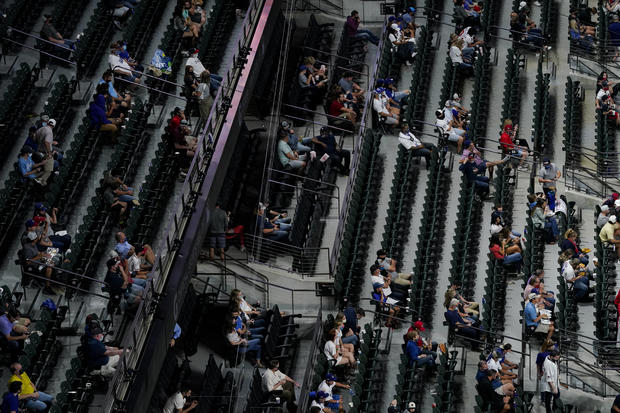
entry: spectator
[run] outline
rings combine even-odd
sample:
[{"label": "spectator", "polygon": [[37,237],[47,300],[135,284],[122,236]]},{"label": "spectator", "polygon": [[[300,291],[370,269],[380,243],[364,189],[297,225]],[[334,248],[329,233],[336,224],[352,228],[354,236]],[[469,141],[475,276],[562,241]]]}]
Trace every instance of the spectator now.
[{"label": "spectator", "polygon": [[412,331],[408,332],[406,336],[407,340],[405,351],[409,361],[409,366],[414,366],[414,364],[417,368],[434,367],[435,365],[435,360],[431,355],[422,353],[416,341],[419,339],[419,333],[413,329]]},{"label": "spectator", "polygon": [[41,39],[43,39],[62,46],[71,50],[76,50],[75,41],[63,38],[61,34],[55,28],[52,23],[52,15],[48,14],[44,14],[44,23],[40,32]]},{"label": "spectator", "polygon": [[332,329],[327,333],[326,337],[326,341],[324,347],[324,353],[329,363],[333,361],[335,366],[345,365],[348,366],[354,366],[356,362],[353,353],[346,353],[341,350],[337,352],[336,339],[336,330]]},{"label": "spectator", "polygon": [[556,350],[552,350],[543,363],[542,368],[542,375],[540,383],[541,391],[545,393],[544,401],[546,410],[546,413],[551,413],[556,410],[556,403],[560,396],[559,387],[559,381],[558,368],[557,364],[560,358],[560,353]]},{"label": "spectator", "polygon": [[88,370],[99,370],[101,375],[107,377],[111,377],[115,372],[118,364],[120,360],[120,356],[124,351],[118,347],[108,346],[103,343],[104,334],[100,328],[95,328],[91,331],[91,335],[87,339],[85,347],[85,354]]},{"label": "spectator", "polygon": [[503,353],[501,351],[493,351],[490,355],[487,360],[488,368],[494,370],[498,372],[502,381],[506,380],[510,381],[516,379],[517,375],[511,372],[509,368],[502,366],[502,363],[504,359]]},{"label": "spectator", "polygon": [[180,156],[192,159],[197,148],[197,139],[194,137],[189,135],[190,131],[186,126],[187,122],[185,119],[185,113],[179,109],[179,115],[173,117],[170,122],[169,127],[169,132],[176,151],[178,152]]},{"label": "spectator", "polygon": [[489,178],[480,174],[480,172],[477,168],[475,162],[475,154],[472,152],[470,152],[467,157],[467,161],[459,166],[459,169],[463,174],[466,178],[468,183],[474,186],[475,191],[478,197],[483,200],[488,196],[489,192]]},{"label": "spectator", "polygon": [[597,227],[598,231],[599,230],[608,222],[609,218],[609,206],[605,205],[601,205],[601,211],[598,215],[596,223]]},{"label": "spectator", "polygon": [[554,244],[557,240],[559,233],[557,222],[553,216],[553,212],[546,212],[547,206],[546,200],[540,198],[530,204],[531,208],[532,208],[530,212],[533,225],[536,230],[543,232],[545,241],[550,244]]},{"label": "spectator", "polygon": [[456,66],[463,74],[468,75],[473,74],[473,54],[470,53],[466,54],[463,53],[464,45],[464,40],[455,35],[456,36],[452,42],[449,51],[449,57],[451,58],[452,64]]},{"label": "spectator", "polygon": [[251,327],[247,327],[243,320],[241,316],[242,312],[238,306],[232,308],[231,314],[233,322],[235,323],[235,329],[241,338],[242,337],[247,338],[251,340],[258,339],[262,341],[264,338],[263,332],[264,334],[265,329],[264,325],[255,325]]},{"label": "spectator", "polygon": [[550,339],[554,331],[554,326],[552,321],[546,322],[542,322],[542,320],[548,320],[549,316],[544,312],[538,311],[544,307],[541,302],[542,298],[539,294],[531,293],[528,297],[527,303],[526,303],[523,315],[527,330],[530,334],[535,333],[547,333],[547,339]]},{"label": "spectator", "polygon": [[213,97],[221,85],[222,80],[223,82],[223,77],[213,73],[206,69],[201,61],[198,56],[199,52],[199,49],[194,49],[191,55],[186,62],[186,66],[190,65],[193,67],[193,71],[195,75],[202,78],[202,74],[206,72],[209,77],[210,91]]},{"label": "spectator", "polygon": [[[110,70],[112,70],[115,75],[123,79],[128,83],[127,87],[134,89],[140,82],[142,74],[136,70],[138,67],[137,63],[133,62],[133,65],[129,63],[129,56],[123,48],[123,44],[120,42],[113,42],[110,47],[110,51],[108,57],[108,62]],[[123,58],[121,54],[124,50],[124,54],[127,58]]]},{"label": "spectator", "polygon": [[459,313],[458,309],[459,303],[458,299],[453,298],[450,303],[448,309],[445,313],[445,317],[451,327],[459,334],[478,341],[479,335],[479,330],[472,328],[473,324],[471,321],[464,320]]},{"label": "spectator", "polygon": [[308,146],[312,141],[312,137],[298,138],[291,126],[287,121],[283,121],[280,126],[280,130],[286,132],[289,136],[288,144],[292,150],[300,154],[312,151],[310,146]]},{"label": "spectator", "polygon": [[21,314],[14,308],[9,308],[7,312],[0,317],[0,343],[4,349],[8,349],[9,352],[16,357],[18,352],[23,348],[24,340],[29,336],[28,327],[18,323]]},{"label": "spectator", "polygon": [[297,173],[302,173],[306,166],[305,155],[301,155],[293,151],[289,145],[289,135],[286,131],[280,130],[278,131],[279,137],[278,146],[277,150],[278,154],[278,158],[282,166],[286,169],[290,169]]},{"label": "spectator", "polygon": [[353,74],[350,72],[345,72],[342,76],[342,78],[338,81],[338,85],[341,87],[343,92],[348,95],[349,93],[354,100],[358,100],[363,99],[364,94],[364,90],[353,80]]},{"label": "spectator", "polygon": [[510,400],[510,396],[502,396],[496,392],[492,385],[492,382],[496,374],[496,370],[488,369],[486,373],[486,377],[481,378],[478,385],[478,392],[484,402],[483,410],[488,409],[489,405],[493,412],[499,412],[506,413],[510,411],[511,407]]},{"label": "spectator", "polygon": [[45,283],[45,286],[42,292],[47,295],[55,295],[58,293],[50,287],[50,282],[53,271],[53,265],[52,256],[46,252],[40,252],[37,247],[37,244],[39,240],[39,236],[36,232],[30,231],[27,234],[25,241],[22,246],[22,251],[25,259],[36,263],[45,264],[43,274],[47,279]]},{"label": "spectator", "polygon": [[449,141],[457,143],[457,153],[461,152],[465,134],[465,130],[461,129],[457,121],[454,120],[450,121],[446,118],[444,111],[441,109],[437,109],[435,113],[436,117],[436,121],[435,125],[439,130]]},{"label": "spectator", "polygon": [[[382,291],[385,296],[391,298],[396,301],[403,301],[408,294],[407,291],[411,282],[407,280],[407,284],[401,284],[394,282],[394,292],[391,288],[393,272],[389,272],[375,264],[370,266],[371,275],[371,279],[374,289],[374,284],[381,284]],[[397,274],[396,278],[399,278]]]},{"label": "spectator", "polygon": [[615,398],[613,404],[612,403],[611,413],[620,413],[620,394],[618,394]]},{"label": "spectator", "polygon": [[51,208],[52,215],[47,214],[49,210],[43,205],[45,204],[39,202],[34,205],[34,214],[33,219],[35,222],[44,223],[42,231],[52,243],[54,248],[59,248],[62,252],[66,252],[71,247],[71,236],[67,234],[61,235],[62,232],[57,233],[52,229],[52,225],[58,225],[56,214],[58,210],[57,208]]},{"label": "spectator", "polygon": [[33,149],[25,145],[20,151],[18,159],[18,167],[21,175],[24,181],[31,180],[42,186],[46,186],[47,182],[53,171],[53,158],[46,156],[44,158],[40,163],[35,163],[32,159]]},{"label": "spectator", "polygon": [[[384,90],[384,94],[392,101],[396,103],[399,107],[403,106],[407,104],[407,99],[410,94],[410,90],[405,90],[399,91],[395,84],[395,80],[392,78],[383,79],[382,83],[379,78],[377,81],[378,86],[383,84]],[[402,100],[405,99],[405,101]]]},{"label": "spectator", "polygon": [[131,246],[128,252],[127,256],[127,270],[132,278],[145,279],[146,281],[148,272],[152,269],[152,265],[143,263],[139,255],[135,252],[135,247]]},{"label": "spectator", "polygon": [[190,48],[195,48],[198,39],[200,35],[200,27],[192,23],[188,16],[184,17],[185,10],[181,5],[177,5],[174,10],[173,14],[174,18],[174,26],[176,30],[182,33],[181,38],[188,40],[189,44],[185,43],[185,49]]},{"label": "spectator", "polygon": [[120,201],[119,196],[115,193],[120,187],[117,183],[105,186],[102,196],[105,203],[115,216],[118,215],[119,219],[119,222],[123,222],[126,216],[128,206],[127,202]]},{"label": "spectator", "polygon": [[384,95],[384,88],[380,87],[375,90],[373,96],[373,108],[377,114],[379,116],[385,119],[385,125],[398,125],[400,117],[400,109],[393,107],[389,104],[387,96]]},{"label": "spectator", "polygon": [[236,347],[237,354],[245,354],[250,351],[256,352],[255,365],[256,367],[261,368],[263,367],[261,360],[261,355],[262,351],[261,340],[257,338],[249,340],[241,337],[236,330],[236,322],[231,322],[228,331],[227,338],[230,344]]},{"label": "spectator", "polygon": [[493,254],[494,258],[501,261],[504,266],[515,264],[518,272],[521,270],[521,266],[523,262],[522,255],[518,252],[507,254],[506,247],[508,240],[503,238],[500,242],[500,237],[496,234],[491,236],[489,250]]},{"label": "spectator", "polygon": [[103,180],[104,186],[108,186],[112,188],[115,196],[122,202],[136,206],[140,205],[139,201],[134,195],[134,189],[126,185],[121,178],[122,174],[122,171],[115,169],[110,169],[112,170],[105,171]]},{"label": "spectator", "polygon": [[221,261],[225,261],[225,255],[224,250],[226,246],[226,234],[228,219],[226,212],[221,207],[221,203],[217,201],[215,208],[210,216],[209,220],[207,240],[209,247],[211,260],[215,260],[215,250],[217,247]]},{"label": "spectator", "polygon": [[214,101],[213,97],[211,95],[211,78],[209,72],[205,70],[200,76],[200,82],[197,89],[195,93],[197,97],[200,116],[200,125],[204,124],[207,120],[211,111]]},{"label": "spectator", "polygon": [[56,125],[56,121],[54,119],[50,119],[45,125],[38,129],[34,135],[34,139],[37,144],[38,151],[44,154],[52,155],[54,157],[58,160],[62,160],[62,154],[60,148],[57,148],[58,142],[54,140],[53,135],[53,129]]},{"label": "spectator", "polygon": [[335,136],[331,133],[329,128],[324,126],[320,130],[320,135],[312,139],[312,142],[322,147],[322,152],[328,155],[332,158],[331,165],[339,170],[342,175],[349,176],[349,170],[351,155],[350,151],[340,148],[336,143]]},{"label": "spectator", "polygon": [[127,304],[131,306],[135,306],[141,301],[146,284],[146,280],[138,278],[132,279],[129,273],[126,269],[126,263],[124,259],[119,257],[115,257],[107,261],[108,270],[106,274],[105,279],[110,297],[110,302],[112,306],[118,303],[119,298],[125,298]]},{"label": "spectator", "polygon": [[98,88],[97,94],[93,95],[93,100],[90,104],[88,111],[88,114],[91,126],[96,130],[103,132],[107,132],[111,133],[113,139],[115,138],[118,131],[118,127],[122,122],[124,115],[120,114],[120,118],[108,119],[106,105],[106,99],[108,95],[108,92],[104,85],[99,85],[105,88]]},{"label": "spectator", "polygon": [[123,28],[122,24],[127,20],[129,16],[133,14],[132,8],[128,7],[124,1],[116,0],[105,0],[104,3],[108,8],[112,10],[112,14],[114,19],[113,23],[118,30],[122,30]]},{"label": "spectator", "polygon": [[[126,236],[124,232],[118,232],[114,235],[117,242],[114,249],[122,259],[127,259],[129,256],[129,252],[133,245],[129,243]],[[147,263],[151,268],[155,262],[156,256],[152,248],[149,244],[145,244],[137,248],[138,251],[137,254],[140,259],[142,264]]]},{"label": "spectator", "polygon": [[350,390],[351,386],[347,384],[340,383],[336,381],[336,376],[330,373],[328,373],[323,381],[319,384],[317,392],[323,392],[328,395],[325,398],[325,402],[327,403],[327,407],[331,409],[335,412],[342,411],[343,407],[343,402],[342,398],[338,395],[333,395],[333,388],[337,387]]},{"label": "spectator", "polygon": [[482,158],[482,155],[478,148],[477,149],[473,141],[468,139],[464,141],[464,148],[463,152],[459,161],[462,164],[468,161],[468,155],[472,152],[474,155],[474,163],[475,167],[478,171],[478,174],[484,174],[487,169],[489,172],[489,179],[492,180],[493,178],[493,170],[494,166],[500,165],[508,161],[511,158],[508,156],[504,157],[501,161],[487,161]]},{"label": "spectator", "polygon": [[280,371],[279,368],[279,360],[271,360],[269,363],[269,367],[263,375],[262,380],[263,386],[268,394],[280,397],[287,402],[287,405],[295,401],[295,392],[294,387],[300,387],[300,385],[294,380]]},{"label": "spectator", "polygon": [[430,166],[431,152],[433,148],[429,149],[411,132],[410,133],[409,124],[403,123],[401,127],[401,131],[399,134],[399,141],[402,146],[407,150],[411,151],[412,156],[417,157],[424,157],[426,161],[426,166],[428,170]]},{"label": "spectator", "polygon": [[363,30],[359,29],[360,19],[358,11],[353,10],[346,20],[344,30],[345,28],[345,35],[353,39],[359,39],[366,40],[372,43],[377,46],[379,42],[379,38],[368,30]]},{"label": "spectator", "polygon": [[340,118],[345,119],[351,122],[351,123],[355,123],[356,119],[356,114],[354,110],[345,106],[344,104],[345,100],[345,94],[340,93],[334,101],[330,104],[328,114],[335,118]]},{"label": "spectator", "polygon": [[[613,61],[616,61],[619,55],[620,47],[620,17],[615,13],[611,16],[612,22],[608,25],[609,40],[609,44],[614,47],[615,51]],[[614,9],[620,8],[620,2],[617,0],[614,3]]]},{"label": "spectator", "polygon": [[365,316],[365,312],[362,308],[358,307],[347,306],[344,310],[345,320],[346,320],[344,325],[342,342],[346,344],[351,344],[356,346],[359,340],[358,335],[360,331],[360,327],[358,325],[358,321]]},{"label": "spectator", "polygon": [[577,301],[582,301],[586,300],[590,291],[589,280],[588,274],[584,267],[580,267],[583,265],[578,258],[573,258],[565,261],[561,269],[561,272],[564,278],[565,282],[572,286],[573,292]]},{"label": "spectator", "polygon": [[331,413],[331,409],[328,408],[325,404],[326,398],[328,397],[327,393],[319,391],[315,395],[315,399],[311,402],[310,413]]},{"label": "spectator", "polygon": [[589,259],[586,252],[585,252],[579,247],[577,243],[578,233],[574,229],[570,228],[564,233],[564,240],[562,241],[561,248],[562,251],[570,250],[573,254],[573,258],[577,258],[582,263],[586,265],[589,263]]},{"label": "spectator", "polygon": [[275,224],[270,221],[265,215],[265,208],[258,208],[256,212],[257,217],[256,222],[257,231],[259,231],[266,239],[277,242],[282,243],[289,243],[289,232],[281,229],[279,224]]},{"label": "spectator", "polygon": [[186,399],[192,395],[192,391],[189,385],[183,384],[178,392],[174,393],[173,395],[168,398],[164,406],[162,413],[187,413],[194,409],[198,406],[198,400],[193,400],[190,404]]},{"label": "spectator", "polygon": [[553,211],[555,208],[555,196],[556,186],[555,182],[561,177],[561,171],[554,165],[556,164],[551,163],[549,158],[543,158],[543,165],[539,172],[539,177],[538,182],[542,184],[543,191],[549,202],[549,206]]},{"label": "spectator", "polygon": [[113,74],[112,70],[106,70],[103,74],[102,78],[100,79],[99,84],[106,84],[108,87],[108,97],[117,108],[124,114],[130,107],[131,103],[131,95],[127,93],[124,94],[117,92],[113,85]]},{"label": "spectator", "polygon": [[479,304],[476,302],[465,300],[459,292],[460,287],[461,287],[459,283],[452,281],[446,292],[444,297],[445,299],[444,303],[444,307],[448,308],[452,299],[456,298],[459,302],[462,307],[464,308],[465,312],[473,316],[479,316]]},{"label": "spectator", "polygon": [[19,404],[20,399],[19,395],[22,389],[22,382],[18,381],[14,381],[8,384],[8,392],[4,394],[1,406],[0,405],[2,413],[20,413]]},{"label": "spectator", "polygon": [[519,167],[523,167],[524,162],[528,155],[529,149],[525,146],[521,146],[521,140],[518,145],[516,136],[518,129],[518,124],[513,128],[512,124],[508,122],[504,127],[500,137],[500,143],[505,153],[520,159]]},{"label": "spectator", "polygon": [[35,385],[31,380],[27,373],[23,370],[23,366],[19,363],[14,363],[9,367],[12,374],[9,380],[9,385],[14,382],[21,382],[21,390],[19,394],[19,400],[25,400],[24,405],[26,409],[33,411],[47,411],[53,402],[53,396],[47,394],[37,389]]}]

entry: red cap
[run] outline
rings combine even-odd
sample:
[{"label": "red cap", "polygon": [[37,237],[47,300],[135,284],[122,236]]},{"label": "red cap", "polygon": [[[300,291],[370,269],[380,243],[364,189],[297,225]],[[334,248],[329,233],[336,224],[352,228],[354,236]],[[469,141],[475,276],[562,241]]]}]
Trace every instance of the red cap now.
[{"label": "red cap", "polygon": [[44,216],[36,215],[38,216],[34,216],[33,219],[37,225],[42,224],[40,223],[45,222],[46,218]]},{"label": "red cap", "polygon": [[612,193],[612,195],[611,195],[614,200],[618,199],[619,198],[619,194],[617,193]]},{"label": "red cap", "polygon": [[425,331],[425,329],[422,321],[416,321],[414,324],[414,328],[420,331]]},{"label": "red cap", "polygon": [[504,129],[507,130],[512,130],[512,126],[513,125],[509,124],[505,126]]},{"label": "red cap", "polygon": [[173,116],[170,122],[170,126],[173,126],[178,127],[180,124],[181,120],[179,116]]}]

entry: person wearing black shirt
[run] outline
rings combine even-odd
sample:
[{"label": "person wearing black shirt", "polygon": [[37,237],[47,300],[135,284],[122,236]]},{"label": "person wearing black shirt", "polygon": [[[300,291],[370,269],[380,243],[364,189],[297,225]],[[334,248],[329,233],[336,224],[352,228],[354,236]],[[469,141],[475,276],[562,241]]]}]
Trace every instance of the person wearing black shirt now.
[{"label": "person wearing black shirt", "polygon": [[486,376],[480,379],[477,389],[480,396],[487,403],[486,407],[490,406],[492,412],[497,413],[501,412],[505,413],[511,410],[510,402],[510,396],[505,396],[503,397],[494,390],[491,382],[497,373],[497,371],[492,369],[487,369]]},{"label": "person wearing black shirt", "polygon": [[611,408],[611,413],[620,413],[620,394],[618,394],[615,398],[615,399]]},{"label": "person wearing black shirt", "polygon": [[340,148],[336,143],[335,137],[330,132],[328,127],[322,127],[320,131],[320,135],[312,139],[312,140],[319,148],[322,152],[330,156],[333,160],[332,165],[338,167],[341,174],[348,175],[351,156],[350,151]]}]

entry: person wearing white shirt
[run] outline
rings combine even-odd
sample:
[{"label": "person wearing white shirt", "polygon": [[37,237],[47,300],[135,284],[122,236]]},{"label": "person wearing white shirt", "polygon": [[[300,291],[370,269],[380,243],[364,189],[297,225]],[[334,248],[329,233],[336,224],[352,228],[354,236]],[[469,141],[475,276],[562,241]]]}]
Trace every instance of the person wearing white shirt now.
[{"label": "person wearing white shirt", "polygon": [[196,400],[192,401],[188,406],[187,401],[187,397],[191,396],[191,390],[188,385],[184,385],[180,391],[174,394],[168,398],[164,406],[162,413],[187,413],[197,407],[198,403]]},{"label": "person wearing white shirt", "polygon": [[409,129],[409,125],[404,123],[401,127],[401,131],[399,135],[399,141],[402,146],[406,149],[411,151],[413,157],[424,157],[426,160],[427,169],[429,166],[431,152]]},{"label": "person wearing white shirt", "polygon": [[289,403],[295,400],[294,386],[301,387],[297,382],[280,371],[279,370],[279,360],[270,360],[269,367],[265,372],[262,378],[263,387],[264,387],[266,391],[280,397]]},{"label": "person wearing white shirt", "polygon": [[341,409],[342,401],[341,396],[333,394],[333,388],[336,387],[347,389],[351,388],[349,385],[336,382],[336,377],[332,374],[328,373],[325,378],[326,379],[319,384],[317,391],[327,394],[325,398],[325,402],[328,408],[332,409],[334,411],[338,411]]},{"label": "person wearing white shirt", "polygon": [[373,108],[377,113],[378,115],[383,117],[387,120],[384,122],[388,125],[399,125],[399,118],[400,110],[396,108],[390,106],[386,99],[383,98],[383,88],[376,88],[373,99]]},{"label": "person wearing white shirt", "polygon": [[540,386],[541,392],[544,392],[545,396],[545,403],[546,413],[550,413],[556,409],[556,400],[560,398],[558,367],[557,362],[560,357],[560,353],[556,350],[552,350],[543,363],[542,370],[542,374]]},{"label": "person wearing white shirt", "polygon": [[336,341],[336,330],[332,328],[327,334],[327,338],[326,342],[324,346],[324,353],[329,362],[330,361],[335,360],[335,365],[349,365],[351,366],[355,364],[355,359],[353,354],[349,353],[345,353],[337,351]]},{"label": "person wearing white shirt", "polygon": [[315,400],[312,401],[311,406],[311,410],[309,411],[313,412],[312,407],[317,407],[321,410],[317,410],[322,413],[327,412],[331,412],[331,409],[326,406],[325,404],[325,400],[327,396],[327,394],[323,392],[319,391],[317,391]]},{"label": "person wearing white shirt", "polygon": [[436,117],[436,126],[440,129],[443,134],[446,134],[449,141],[457,143],[457,153],[461,153],[464,140],[465,130],[455,127],[453,127],[454,121],[451,122],[446,119],[444,111],[441,109],[437,109],[435,113]]}]

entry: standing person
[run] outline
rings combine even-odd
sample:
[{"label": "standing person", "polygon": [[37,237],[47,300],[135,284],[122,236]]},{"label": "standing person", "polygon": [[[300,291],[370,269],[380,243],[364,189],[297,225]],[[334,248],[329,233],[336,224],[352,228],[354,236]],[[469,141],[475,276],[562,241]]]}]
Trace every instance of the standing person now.
[{"label": "standing person", "polygon": [[556,181],[561,177],[561,171],[557,168],[555,164],[551,163],[550,158],[543,158],[543,165],[539,172],[539,177],[538,181],[542,184],[544,194],[548,201],[551,210],[555,210],[555,201]]},{"label": "standing person", "polygon": [[560,357],[560,353],[556,350],[552,350],[545,360],[542,367],[541,389],[545,394],[545,403],[546,413],[552,413],[556,407],[556,400],[560,398],[558,368],[557,363]]},{"label": "standing person", "polygon": [[357,10],[353,10],[350,15],[347,19],[345,23],[345,32],[346,36],[355,39],[359,39],[366,40],[372,43],[377,46],[379,42],[379,38],[368,30],[359,29],[360,19],[359,14]]},{"label": "standing person", "polygon": [[198,104],[200,116],[200,122],[201,124],[207,121],[209,115],[214,102],[213,98],[210,93],[211,82],[211,78],[208,71],[204,71],[200,76],[200,82],[198,86],[197,93]]},{"label": "standing person", "polygon": [[12,374],[9,380],[9,384],[16,382],[21,382],[22,386],[19,396],[20,400],[25,400],[24,405],[28,410],[41,411],[47,410],[53,401],[53,397],[43,392],[38,390],[25,371],[23,371],[23,366],[19,363],[14,363],[9,367]]},{"label": "standing person", "polygon": [[221,203],[217,202],[209,221],[208,234],[208,242],[210,254],[210,259],[214,261],[215,255],[214,257],[215,248],[219,249],[220,260],[225,261],[224,249],[226,246],[226,234],[228,219],[226,212],[221,207]]},{"label": "standing person", "polygon": [[191,403],[187,404],[187,398],[190,397],[192,392],[190,388],[187,384],[184,384],[179,391],[174,394],[168,398],[164,407],[162,413],[187,413],[196,408],[198,404],[197,400],[193,400]]}]

